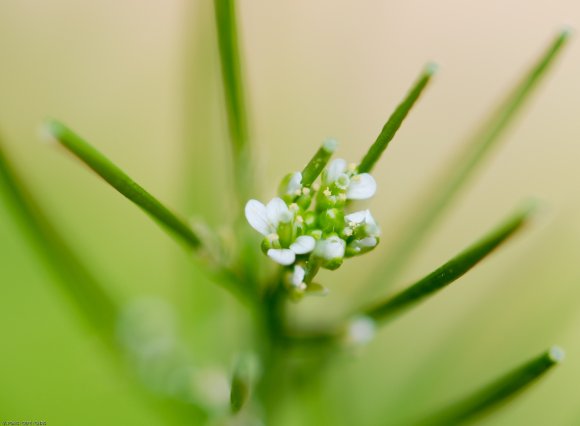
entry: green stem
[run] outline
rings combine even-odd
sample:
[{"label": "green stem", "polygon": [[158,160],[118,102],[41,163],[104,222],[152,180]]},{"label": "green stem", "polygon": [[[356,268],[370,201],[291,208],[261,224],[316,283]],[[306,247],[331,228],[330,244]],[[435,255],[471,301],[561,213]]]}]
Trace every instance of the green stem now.
[{"label": "green stem", "polygon": [[323,143],[309,162],[302,171],[302,185],[306,187],[310,187],[321,173],[335,151],[337,147],[337,141],[330,139]]},{"label": "green stem", "polygon": [[562,361],[565,353],[558,347],[552,347],[544,353],[512,371],[489,385],[436,414],[427,418],[418,424],[425,425],[441,425],[462,424],[466,421],[486,414],[514,397],[543,376],[554,366]]},{"label": "green stem", "polygon": [[524,226],[528,220],[532,211],[532,206],[527,206],[511,217],[484,237],[440,267],[398,294],[365,310],[363,314],[378,322],[384,322],[404,310],[427,298],[459,278],[475,266]]},{"label": "green stem", "polygon": [[47,128],[52,137],[71,152],[120,193],[139,207],[161,224],[166,229],[192,249],[199,249],[201,245],[201,240],[185,222],[179,218],[159,201],[133,180],[118,167],[79,136],[62,124],[56,121],[48,121]]},{"label": "green stem", "polygon": [[241,205],[245,202],[252,192],[253,186],[252,170],[248,131],[248,123],[241,68],[238,28],[236,17],[235,0],[214,0],[215,15],[222,72],[222,77],[225,97],[230,137],[233,153],[235,182]]},{"label": "green stem", "polygon": [[[232,293],[241,301],[247,304],[255,303],[254,294],[254,289],[244,284],[235,274],[224,267],[221,261],[213,255],[212,250],[202,244],[202,239],[194,232],[192,228],[127,175],[119,168],[80,137],[59,122],[51,121],[47,125],[51,136],[83,162],[120,193],[143,210],[159,223],[164,229],[184,243],[186,247],[197,251],[207,262],[206,268],[212,276],[216,278],[214,281],[221,285]],[[248,288],[252,293],[247,292]]]},{"label": "green stem", "polygon": [[404,100],[399,104],[386,123],[375,141],[359,164],[358,171],[360,173],[370,172],[386,149],[405,119],[407,115],[426,87],[438,68],[435,64],[428,64],[424,69],[422,73],[408,93]]}]

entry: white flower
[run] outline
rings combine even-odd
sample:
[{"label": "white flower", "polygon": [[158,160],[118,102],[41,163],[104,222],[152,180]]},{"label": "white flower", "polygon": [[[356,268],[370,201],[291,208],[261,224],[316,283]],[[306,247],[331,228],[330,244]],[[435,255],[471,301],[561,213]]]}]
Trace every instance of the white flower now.
[{"label": "white flower", "polygon": [[268,249],[267,255],[276,262],[282,265],[289,265],[293,264],[296,258],[296,255],[306,254],[312,251],[315,247],[316,241],[312,236],[300,236],[291,244],[289,249]]},{"label": "white flower", "polygon": [[356,225],[364,223],[373,224],[377,225],[369,210],[368,210],[363,210],[355,212],[345,216],[345,220],[347,223],[351,223]]},{"label": "white flower", "polygon": [[345,216],[345,220],[347,224],[351,229],[360,225],[366,225],[366,231],[369,236],[374,237],[378,237],[380,234],[380,230],[376,222],[371,214],[369,210],[361,210],[363,211],[358,211]]},{"label": "white flower", "polygon": [[342,159],[334,159],[329,165],[324,176],[324,183],[328,185],[336,182],[341,187],[346,190],[346,195],[347,199],[356,200],[361,200],[370,198],[376,193],[376,183],[373,177],[369,173],[356,174],[350,177],[347,173],[348,169],[347,162]]},{"label": "white flower", "polygon": [[316,245],[314,252],[318,257],[328,260],[342,259],[344,256],[346,244],[344,240],[336,236],[332,236],[328,238],[323,240],[319,240]]},{"label": "white flower", "polygon": [[290,249],[297,254],[305,254],[310,252],[315,248],[316,241],[313,237],[309,236],[299,236],[295,241],[295,242],[290,245]]},{"label": "white flower", "polygon": [[325,177],[325,183],[332,183],[336,181],[347,169],[347,162],[343,159],[336,159],[331,161],[327,169]]},{"label": "white flower", "polygon": [[361,200],[371,198],[375,194],[376,190],[376,183],[374,179],[370,174],[366,173],[362,173],[352,177],[346,193],[347,199],[357,200]]},{"label": "white flower", "polygon": [[295,259],[295,254],[292,250],[288,249],[268,249],[267,255],[276,262],[282,265],[290,265],[294,263]]},{"label": "white flower", "polygon": [[296,265],[295,267],[294,265],[294,270],[290,278],[290,284],[297,289],[302,291],[306,289],[306,285],[304,282],[305,273],[305,269],[301,266],[300,265]]},{"label": "white flower", "polygon": [[286,188],[286,194],[293,195],[298,195],[301,193],[302,187],[302,176],[301,172],[296,172],[291,175]]},{"label": "white flower", "polygon": [[249,200],[245,207],[245,216],[249,223],[253,228],[264,236],[268,236],[272,234],[276,234],[278,227],[281,222],[286,223],[292,220],[293,216],[285,202],[281,199],[276,197],[269,202],[267,206],[256,200]]}]

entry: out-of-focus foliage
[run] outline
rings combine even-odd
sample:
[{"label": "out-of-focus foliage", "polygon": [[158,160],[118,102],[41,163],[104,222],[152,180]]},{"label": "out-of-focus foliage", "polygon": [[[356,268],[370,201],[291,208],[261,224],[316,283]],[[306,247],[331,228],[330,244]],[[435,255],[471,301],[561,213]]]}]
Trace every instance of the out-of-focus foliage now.
[{"label": "out-of-focus foliage", "polygon": [[[226,184],[232,175],[226,150],[227,124],[223,112],[219,62],[211,2],[83,2],[52,0],[44,2],[4,2],[0,7],[0,128],[23,176],[66,237],[133,315],[135,298],[154,301],[136,313],[149,319],[138,340],[139,357],[131,349],[136,343],[129,340],[126,360],[116,365],[51,281],[55,279],[41,262],[4,204],[0,209],[0,298],[2,302],[0,420],[44,420],[51,424],[166,424],[153,405],[144,404],[134,382],[144,381],[154,393],[181,388],[164,375],[164,364],[145,357],[143,349],[161,350],[187,365],[204,367],[191,397],[219,407],[229,405],[227,386],[235,353],[247,345],[249,317],[226,292],[211,284],[183,252],[143,215],[52,146],[39,144],[35,129],[46,116],[60,117],[78,128],[146,188],[187,214],[217,224],[233,220],[236,207]],[[294,309],[300,318],[335,319],[349,303],[363,277],[389,252],[388,239],[417,205],[412,202],[479,118],[508,87],[556,28],[579,12],[579,6],[567,1],[460,4],[455,2],[361,5],[344,1],[303,2],[244,2],[240,14],[255,149],[263,167],[257,170],[265,194],[273,195],[281,170],[299,169],[316,144],[328,135],[340,139],[346,157],[360,158],[426,57],[443,65],[436,85],[409,118],[375,175],[381,187],[375,205],[384,230],[382,246],[373,254],[346,265],[332,277],[332,293],[324,299],[310,299]],[[580,369],[577,319],[580,235],[576,190],[580,132],[576,125],[580,87],[576,75],[580,59],[574,44],[520,124],[509,135],[508,143],[424,245],[414,264],[401,275],[400,284],[414,280],[445,261],[495,223],[520,198],[534,194],[549,206],[534,227],[464,279],[465,283],[385,328],[363,352],[340,357],[310,393],[294,395],[285,416],[287,423],[399,424],[416,412],[428,412],[479,386],[557,340],[570,354],[558,371],[506,409],[482,423],[497,425],[576,424],[579,420],[574,391]],[[128,378],[123,363],[129,366],[138,380]]]}]

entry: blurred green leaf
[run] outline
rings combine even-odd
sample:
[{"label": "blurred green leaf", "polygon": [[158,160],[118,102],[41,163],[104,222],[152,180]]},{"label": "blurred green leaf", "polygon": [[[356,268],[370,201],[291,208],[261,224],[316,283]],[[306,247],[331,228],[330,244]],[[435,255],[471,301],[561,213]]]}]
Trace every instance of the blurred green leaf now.
[{"label": "blurred green leaf", "polygon": [[558,347],[552,347],[544,353],[510,372],[497,380],[447,408],[427,418],[418,424],[425,425],[450,425],[459,424],[471,419],[490,413],[494,409],[507,402],[539,379],[554,366],[562,361],[564,357],[564,351]]},{"label": "blurred green leaf", "polygon": [[[376,287],[388,283],[392,283],[397,275],[401,271],[424,240],[433,226],[439,219],[487,156],[498,143],[505,132],[532,94],[555,60],[571,34],[567,30],[559,33],[544,53],[485,123],[466,143],[466,151],[446,169],[444,174],[433,189],[429,191],[416,210],[416,214],[411,216],[410,222],[402,228],[400,239],[396,241],[392,247],[390,258],[379,267],[377,272],[372,275],[372,285]],[[382,277],[379,281],[375,277]]]},{"label": "blurred green leaf", "polygon": [[115,323],[117,318],[118,308],[116,298],[111,295],[108,288],[93,276],[76,255],[76,250],[71,249],[48,219],[46,214],[38,204],[25,184],[13,168],[0,143],[0,183],[6,190],[0,193],[5,195],[5,201],[12,211],[15,219],[21,226],[24,232],[47,265],[59,278],[57,282],[61,284],[65,293],[81,311],[82,317],[88,321],[100,334],[107,343],[111,344],[114,340]]},{"label": "blurred green leaf", "polygon": [[446,263],[398,294],[365,310],[363,314],[378,322],[382,322],[390,319],[395,315],[432,295],[461,277],[502,244],[525,224],[528,220],[532,209],[529,205],[504,222],[481,239]]},{"label": "blurred green leaf", "polygon": [[359,164],[358,169],[360,173],[370,172],[373,168],[393,138],[405,119],[407,115],[426,87],[437,70],[436,64],[428,64],[425,68],[422,73],[408,93],[404,100],[399,104],[386,123],[375,141]]},{"label": "blurred green leaf", "polygon": [[[5,196],[6,205],[11,209],[15,218],[46,265],[57,277],[56,282],[61,283],[63,291],[72,303],[79,311],[80,315],[98,334],[117,362],[123,357],[117,341],[117,322],[120,310],[118,301],[100,280],[96,278],[76,255],[76,251],[71,248],[49,221],[45,212],[37,203],[28,188],[17,174],[5,153],[0,140],[0,184],[4,189],[0,194]],[[163,420],[180,421],[202,415],[198,408],[181,402],[156,398],[136,383],[132,383],[132,388],[143,400],[146,405],[155,408]],[[124,375],[126,370],[115,370],[122,371]]]},{"label": "blurred green leaf", "polygon": [[222,74],[230,136],[234,159],[234,175],[237,193],[241,203],[245,202],[251,194],[253,189],[251,158],[248,133],[248,123],[241,68],[238,28],[236,16],[235,0],[214,0],[215,13],[220,57],[222,70]]}]

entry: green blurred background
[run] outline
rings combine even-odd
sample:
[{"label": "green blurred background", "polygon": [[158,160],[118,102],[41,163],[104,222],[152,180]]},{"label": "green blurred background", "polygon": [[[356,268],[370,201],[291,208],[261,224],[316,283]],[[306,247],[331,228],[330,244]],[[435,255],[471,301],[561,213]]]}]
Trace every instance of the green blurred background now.
[{"label": "green blurred background", "polygon": [[[190,217],[201,218],[217,227],[233,219],[228,149],[211,1],[4,1],[0,3],[0,128],[15,163],[55,222],[81,255],[125,303],[143,297],[164,300],[176,308],[176,330],[194,364],[219,376],[228,373],[236,351],[247,348],[248,317],[231,297],[200,275],[186,253],[135,208],[55,146],[39,143],[38,126],[47,116],[61,119],[89,140],[160,199]],[[384,233],[382,246],[369,256],[349,262],[337,273],[321,275],[326,283],[333,280],[328,298],[306,300],[296,314],[318,321],[344,311],[359,285],[388,252],[390,239],[409,211],[420,207],[420,194],[494,104],[542,50],[563,23],[578,28],[580,5],[571,1],[404,2],[294,1],[278,2],[238,2],[252,130],[263,191],[258,198],[270,198],[282,174],[301,168],[322,139],[331,135],[341,142],[339,155],[355,161],[364,152],[427,60],[437,61],[442,69],[401,130],[375,173],[380,188],[371,205]],[[404,424],[409,413],[426,411],[484,383],[556,342],[567,350],[568,359],[541,384],[481,424],[498,425],[572,425],[580,423],[577,392],[580,375],[580,289],[580,239],[578,183],[580,84],[580,49],[574,39],[496,154],[455,204],[398,282],[401,286],[431,270],[485,232],[530,194],[541,199],[545,208],[531,227],[451,288],[379,333],[378,338],[362,352],[341,358],[329,372],[320,398],[310,402],[320,406],[328,423],[363,424]],[[132,378],[140,370],[127,358],[128,374],[118,368],[64,296],[5,207],[0,210],[0,298],[2,305],[0,360],[0,420],[44,420],[51,424],[167,424],[140,397]],[[210,380],[218,406],[224,397],[218,381]],[[288,424],[304,424],[301,412],[288,412]]]}]

